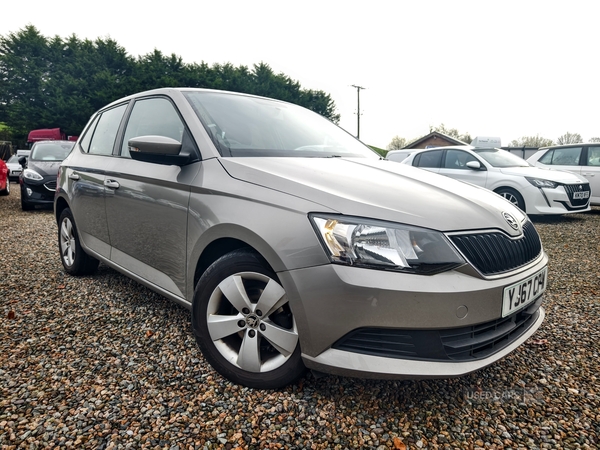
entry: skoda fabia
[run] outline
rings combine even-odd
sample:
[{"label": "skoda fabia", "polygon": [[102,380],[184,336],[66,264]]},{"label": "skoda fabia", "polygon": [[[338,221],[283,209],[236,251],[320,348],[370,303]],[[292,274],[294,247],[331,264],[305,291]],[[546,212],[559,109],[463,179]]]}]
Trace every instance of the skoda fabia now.
[{"label": "skoda fabia", "polygon": [[543,321],[542,297],[547,284],[547,258],[534,226],[520,209],[491,191],[380,158],[352,136],[319,115],[292,104],[244,94],[186,88],[166,88],[137,94],[112,103],[93,115],[69,156],[61,164],[54,204],[61,261],[69,275],[93,273],[100,261],[191,310],[192,331],[205,358],[218,372],[234,382],[256,388],[277,388],[296,381],[308,369],[334,374],[372,378],[454,377],[474,371],[505,357],[531,336]]}]

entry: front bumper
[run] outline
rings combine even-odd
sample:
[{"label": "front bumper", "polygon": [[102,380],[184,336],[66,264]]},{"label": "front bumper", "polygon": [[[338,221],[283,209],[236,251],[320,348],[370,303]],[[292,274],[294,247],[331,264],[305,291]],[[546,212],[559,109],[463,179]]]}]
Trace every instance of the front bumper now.
[{"label": "front bumper", "polygon": [[587,198],[583,199],[575,199],[576,192],[581,191],[580,186],[583,186],[583,190],[589,191],[589,184],[582,183],[581,185],[561,185],[553,189],[532,187],[528,189],[529,194],[525,201],[528,214],[541,215],[579,213],[591,210],[590,204],[591,192]]},{"label": "front bumper", "polygon": [[[542,323],[544,316],[541,299],[526,307],[532,311],[531,317],[517,327],[513,326],[507,335],[501,336],[501,328],[509,326],[502,317],[502,301],[504,288],[527,278],[547,265],[547,256],[543,254],[535,262],[506,276],[484,277],[466,269],[447,272],[431,276],[423,276],[332,265],[302,269],[278,274],[290,300],[298,326],[303,358],[307,367],[327,373],[368,378],[393,378],[452,377],[475,371],[504,357],[524,342]],[[441,335],[453,330],[463,333],[470,328],[497,327],[489,332],[498,334],[498,339],[493,339],[477,354],[444,355],[437,350],[413,355],[382,351],[370,351],[348,344],[350,338],[365,330],[383,330],[394,342],[396,335],[410,335],[412,340],[429,339],[437,333]]]},{"label": "front bumper", "polygon": [[56,186],[56,177],[51,178],[47,177],[40,181],[36,181],[26,180],[20,177],[21,197],[22,201],[28,204],[35,205],[53,205]]},{"label": "front bumper", "polygon": [[390,379],[414,379],[437,378],[448,378],[460,376],[479,370],[507,356],[532,336],[542,323],[545,317],[545,310],[540,307],[537,311],[534,321],[529,328],[508,345],[486,358],[467,361],[433,361],[387,358],[364,354],[354,353],[332,348],[327,350],[316,357],[303,355],[306,366],[314,370],[346,376],[351,376],[363,378]]}]

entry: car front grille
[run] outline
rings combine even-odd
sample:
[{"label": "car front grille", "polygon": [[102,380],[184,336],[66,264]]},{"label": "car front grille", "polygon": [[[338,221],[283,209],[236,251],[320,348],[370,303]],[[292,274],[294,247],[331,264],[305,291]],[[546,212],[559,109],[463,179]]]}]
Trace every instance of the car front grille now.
[{"label": "car front grille", "polygon": [[532,305],[507,317],[481,324],[466,327],[436,330],[420,330],[369,328],[363,328],[353,331],[345,336],[332,346],[337,349],[357,353],[383,357],[420,360],[443,361],[459,361],[483,359],[501,350],[516,340],[534,324],[540,313],[539,308],[542,302],[542,297]]},{"label": "car front grille", "polygon": [[[591,194],[591,191],[589,183],[580,183],[582,184],[568,185],[564,185],[565,190],[568,196],[572,206],[576,207],[585,205],[589,202],[589,198]],[[575,198],[575,194],[579,192],[590,192],[586,198]]]},{"label": "car front grille", "polygon": [[500,232],[491,232],[476,234],[451,235],[450,239],[472,265],[484,275],[494,275],[510,271],[528,264],[539,256],[542,250],[541,240],[532,223],[528,220],[523,227],[523,235],[517,239],[513,239]]},{"label": "car front grille", "polygon": [[55,192],[56,190],[57,183],[55,179],[54,181],[50,181],[44,184],[44,186],[47,190]]}]

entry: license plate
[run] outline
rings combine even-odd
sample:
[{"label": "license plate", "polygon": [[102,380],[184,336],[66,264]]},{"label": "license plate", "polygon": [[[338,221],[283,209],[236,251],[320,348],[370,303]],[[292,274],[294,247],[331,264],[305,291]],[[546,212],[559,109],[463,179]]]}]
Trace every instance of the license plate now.
[{"label": "license plate", "polygon": [[579,191],[573,193],[573,198],[576,199],[584,199],[589,198],[590,192],[588,191]]},{"label": "license plate", "polygon": [[546,289],[547,285],[547,266],[535,274],[526,279],[505,288],[503,294],[502,317],[509,315],[531,303],[541,296]]}]

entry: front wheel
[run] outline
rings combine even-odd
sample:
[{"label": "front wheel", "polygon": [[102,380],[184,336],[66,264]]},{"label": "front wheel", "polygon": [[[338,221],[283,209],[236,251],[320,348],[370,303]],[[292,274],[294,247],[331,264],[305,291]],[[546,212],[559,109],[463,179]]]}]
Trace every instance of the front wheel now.
[{"label": "front wheel", "polygon": [[523,199],[521,195],[515,190],[511,188],[500,188],[495,192],[503,197],[519,208],[524,212],[526,207]]},{"label": "front wheel", "polygon": [[210,266],[200,279],[195,290],[192,309],[192,325],[196,340],[204,356],[216,371],[233,382],[249,387],[263,389],[276,389],[292,383],[299,379],[306,371],[301,358],[298,332],[295,319],[286,294],[276,275],[268,266],[264,259],[249,249],[240,249],[223,256]]},{"label": "front wheel", "polygon": [[83,251],[73,217],[69,208],[65,208],[62,212],[59,220],[58,241],[61,260],[66,272],[72,275],[87,275],[95,272],[99,264],[98,260],[90,256]]}]

